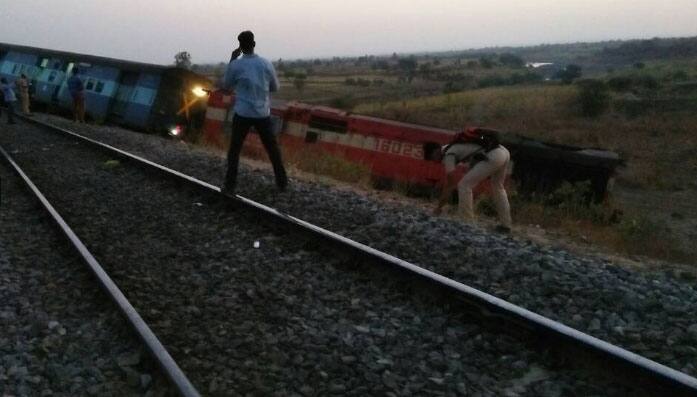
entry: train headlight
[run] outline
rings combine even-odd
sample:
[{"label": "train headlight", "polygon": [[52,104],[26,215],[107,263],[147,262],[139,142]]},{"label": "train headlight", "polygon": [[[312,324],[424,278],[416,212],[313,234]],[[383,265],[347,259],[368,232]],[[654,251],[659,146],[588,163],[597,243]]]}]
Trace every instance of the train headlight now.
[{"label": "train headlight", "polygon": [[179,125],[175,125],[177,126],[172,127],[169,132],[170,135],[173,136],[177,137],[181,135],[182,131],[182,127]]},{"label": "train headlight", "polygon": [[193,88],[192,91],[195,96],[200,98],[205,96],[207,95],[207,91],[202,88],[203,87],[197,86]]}]

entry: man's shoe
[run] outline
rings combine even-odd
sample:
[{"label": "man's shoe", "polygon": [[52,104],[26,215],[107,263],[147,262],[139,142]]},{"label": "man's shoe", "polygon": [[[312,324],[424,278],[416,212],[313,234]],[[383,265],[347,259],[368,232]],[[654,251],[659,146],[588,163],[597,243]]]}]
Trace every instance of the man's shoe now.
[{"label": "man's shoe", "polygon": [[505,234],[510,234],[512,229],[504,225],[497,225],[494,230],[497,232]]},{"label": "man's shoe", "polygon": [[277,187],[280,192],[286,192],[288,189],[289,182],[287,178],[286,180],[280,183],[277,182]]},{"label": "man's shoe", "polygon": [[232,198],[234,198],[235,197],[234,188],[226,186],[223,186],[221,189],[221,193],[226,196]]}]

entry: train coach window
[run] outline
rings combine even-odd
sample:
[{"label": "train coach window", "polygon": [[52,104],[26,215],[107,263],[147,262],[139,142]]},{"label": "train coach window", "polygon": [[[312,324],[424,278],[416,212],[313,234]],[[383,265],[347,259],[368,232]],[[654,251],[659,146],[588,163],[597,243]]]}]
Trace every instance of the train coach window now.
[{"label": "train coach window", "polygon": [[319,135],[318,133],[311,131],[307,131],[305,139],[306,144],[307,143],[313,143],[317,142]]},{"label": "train coach window", "polygon": [[423,148],[424,160],[432,160],[436,161],[437,159],[436,155],[438,150],[440,150],[441,146],[440,144],[433,142],[427,142],[423,144]]},{"label": "train coach window", "polygon": [[312,115],[308,124],[310,128],[314,128],[322,130],[335,132],[340,133],[347,133],[347,121],[317,116]]},{"label": "train coach window", "polygon": [[17,64],[15,64],[12,70],[11,74],[13,75],[17,74],[17,72],[19,65]]},{"label": "train coach window", "polygon": [[89,79],[86,85],[86,90],[92,90],[94,87],[94,80],[90,79]]},{"label": "train coach window", "polygon": [[49,76],[48,79],[49,82],[53,82],[55,80],[56,76],[56,71],[52,71]]},{"label": "train coach window", "polygon": [[49,60],[48,58],[44,58],[41,60],[40,67],[42,68],[46,68],[48,65]]},{"label": "train coach window", "polygon": [[97,93],[101,93],[102,92],[104,87],[104,83],[100,81],[98,81],[96,85],[95,90]]}]

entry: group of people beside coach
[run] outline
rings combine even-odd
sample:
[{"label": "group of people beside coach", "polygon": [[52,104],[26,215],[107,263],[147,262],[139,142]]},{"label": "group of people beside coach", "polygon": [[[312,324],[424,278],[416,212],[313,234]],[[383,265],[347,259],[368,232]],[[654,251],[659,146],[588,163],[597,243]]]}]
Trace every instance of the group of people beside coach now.
[{"label": "group of people beside coach", "polygon": [[[270,93],[279,90],[278,78],[272,63],[254,53],[256,45],[252,31],[244,31],[238,35],[239,46],[233,51],[223,79],[222,88],[235,91],[235,102],[231,141],[227,158],[228,166],[224,184],[221,190],[223,194],[234,196],[236,185],[240,152],[244,141],[251,127],[255,128],[266,150],[274,169],[276,185],[281,192],[288,188],[288,180],[279,148],[272,130],[270,116]],[[473,188],[486,179],[490,179],[491,191],[500,221],[497,230],[503,232],[510,232],[512,224],[508,199],[504,183],[510,160],[510,153],[493,135],[476,128],[466,130],[456,135],[458,139],[437,151],[436,159],[443,162],[446,172],[441,197],[434,213],[439,214],[456,187],[458,192],[458,211],[468,221],[474,221]],[[461,178],[455,169],[460,162],[469,162],[469,170]]]},{"label": "group of people beside coach", "polygon": [[[11,82],[5,77],[0,78],[0,94],[2,101],[5,105],[8,124],[15,124],[14,117],[16,104],[19,96],[22,112],[26,116],[33,116],[30,109],[31,103],[31,92],[32,84],[23,72],[16,81]],[[71,76],[66,83],[73,102],[73,114],[76,122],[85,122],[85,106],[84,85],[82,80],[79,76],[79,69],[76,67],[71,70]]]},{"label": "group of people beside coach", "polygon": [[5,77],[0,78],[0,94],[5,105],[7,113],[7,120],[8,124],[15,124],[14,120],[15,108],[17,100],[17,93],[18,93],[22,108],[22,112],[27,116],[31,116],[30,108],[30,94],[29,90],[31,85],[25,74],[21,74],[19,79],[15,82],[10,83]]}]

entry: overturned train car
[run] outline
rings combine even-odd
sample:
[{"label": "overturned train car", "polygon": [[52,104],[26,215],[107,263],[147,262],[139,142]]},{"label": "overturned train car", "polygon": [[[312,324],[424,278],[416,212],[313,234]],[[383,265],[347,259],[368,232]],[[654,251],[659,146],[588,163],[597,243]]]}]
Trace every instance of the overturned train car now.
[{"label": "overturned train car", "polygon": [[[443,165],[430,159],[432,151],[451,141],[456,131],[348,113],[337,109],[294,102],[275,101],[272,108],[272,115],[281,145],[287,150],[318,150],[340,156],[350,161],[363,164],[370,168],[373,180],[381,184],[396,182],[427,190],[439,187],[445,171]],[[512,153],[512,167],[508,174],[516,182],[519,192],[526,194],[546,194],[556,190],[565,180],[572,183],[590,181],[594,202],[602,201],[606,196],[616,169],[622,162],[618,154],[607,150],[583,148],[545,143],[513,134],[502,134],[503,143]],[[204,127],[204,138],[213,144],[222,145],[223,137],[230,132],[229,125],[232,119],[231,106],[235,98],[222,91],[211,92]],[[253,135],[249,136],[251,150],[260,149],[259,140]],[[485,182],[478,190],[488,189]],[[466,171],[466,165],[461,165],[461,172]]]},{"label": "overturned train car", "polygon": [[84,84],[86,111],[88,117],[98,122],[110,122],[146,131],[183,133],[186,127],[194,127],[202,125],[206,107],[205,90],[211,87],[210,80],[184,69],[46,49],[0,43],[0,75],[12,82],[25,73],[31,84],[32,102],[50,109],[67,110],[72,109],[72,101],[67,86],[67,80],[74,68],[78,67]]}]

